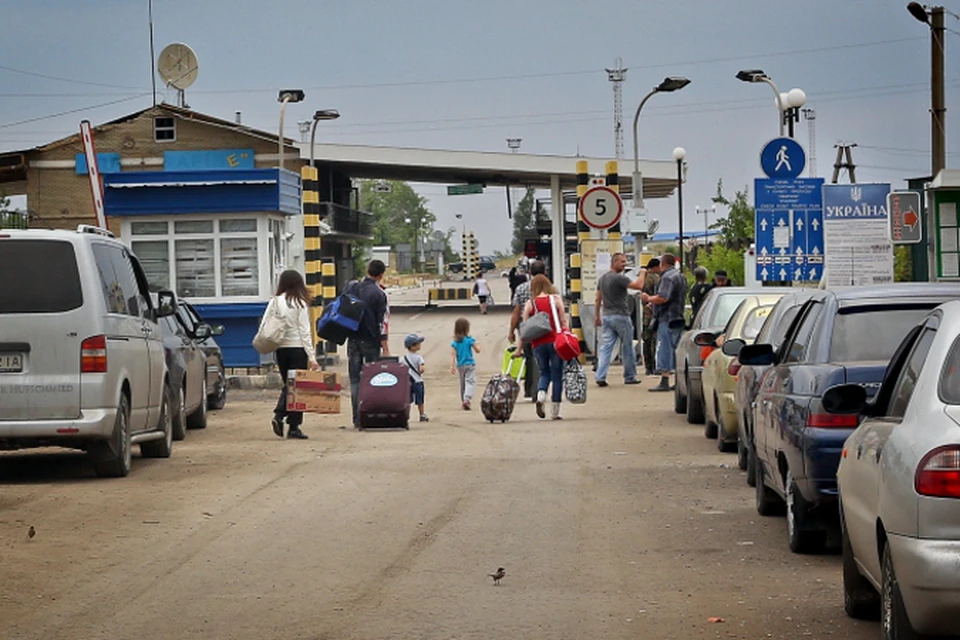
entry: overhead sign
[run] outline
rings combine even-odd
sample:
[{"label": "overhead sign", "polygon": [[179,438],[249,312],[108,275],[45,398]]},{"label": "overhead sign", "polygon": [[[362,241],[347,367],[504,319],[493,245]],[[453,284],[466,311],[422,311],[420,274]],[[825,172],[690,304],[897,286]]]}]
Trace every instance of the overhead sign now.
[{"label": "overhead sign", "polygon": [[584,304],[589,305],[594,304],[596,293],[597,280],[602,274],[610,269],[611,258],[614,253],[622,253],[624,246],[622,240],[582,240],[580,244],[581,258],[581,298]]},{"label": "overhead sign", "polygon": [[884,284],[893,282],[893,246],[890,240],[888,226],[887,196],[891,185],[884,183],[871,184],[823,185],[823,208],[824,236],[826,252],[826,283],[828,287]]},{"label": "overhead sign", "polygon": [[823,185],[823,178],[798,178],[785,180],[755,179],[756,280],[761,281],[781,281],[818,282],[822,276],[825,250],[824,246],[821,189]]},{"label": "overhead sign", "polygon": [[889,229],[891,242],[895,245],[906,244],[915,244],[922,241],[922,230],[920,218],[921,207],[920,194],[914,191],[894,191],[887,194],[887,208],[889,215]]},{"label": "overhead sign", "polygon": [[760,165],[765,175],[772,179],[783,179],[796,178],[801,175],[805,167],[806,158],[805,153],[801,145],[791,138],[781,137],[772,140],[765,145],[761,151],[760,158]]},{"label": "overhead sign", "polygon": [[93,131],[89,120],[83,120],[80,124],[80,135],[84,152],[86,159],[94,211],[96,216],[98,226],[103,229],[107,229],[103,197],[103,188],[98,164]]},{"label": "overhead sign", "polygon": [[581,197],[578,207],[578,211],[581,218],[589,227],[602,230],[611,228],[620,221],[623,210],[623,202],[618,193],[609,187],[603,186],[597,186],[590,189]]},{"label": "overhead sign", "polygon": [[447,195],[450,196],[457,195],[480,194],[484,192],[484,184],[464,184],[462,185],[455,185],[447,186]]}]

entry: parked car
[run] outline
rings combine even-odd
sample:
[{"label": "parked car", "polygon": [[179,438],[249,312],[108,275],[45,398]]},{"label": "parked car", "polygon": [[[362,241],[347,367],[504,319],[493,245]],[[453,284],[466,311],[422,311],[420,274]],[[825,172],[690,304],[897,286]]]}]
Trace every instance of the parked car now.
[{"label": "parked car", "polygon": [[[739,368],[736,375],[734,390],[734,402],[738,412],[737,431],[738,467],[746,472],[746,479],[749,486],[755,486],[755,457],[752,419],[754,402],[758,391],[763,372],[767,370],[768,366],[743,364],[738,357]],[[764,322],[754,342],[764,344],[771,344],[776,351],[782,343],[786,333],[804,301],[809,298],[813,289],[798,288],[786,294],[776,303]],[[723,342],[722,350],[729,355],[737,354],[747,342],[734,339]]]},{"label": "parked car", "polygon": [[0,450],[53,446],[85,450],[99,476],[125,477],[131,469],[132,446],[138,443],[143,457],[169,458],[172,448],[172,395],[165,363],[159,319],[174,313],[172,292],[158,292],[159,306],[152,305],[145,274],[135,256],[108,231],[81,225],[76,231],[0,230],[0,397]]},{"label": "parked car", "polygon": [[815,291],[802,307],[777,352],[769,343],[743,346],[738,357],[745,364],[772,365],[762,378],[753,413],[756,460],[756,506],[760,515],[772,515],[786,510],[789,547],[795,552],[816,552],[823,547],[828,533],[838,525],[836,474],[843,444],[858,423],[857,415],[837,415],[825,412],[821,399],[826,388],[844,383],[862,385],[871,397],[878,389],[891,356],[903,338],[926,313],[944,301],[960,297],[960,284],[911,284]]},{"label": "parked car", "polygon": [[[207,423],[206,356],[194,340],[181,325],[175,314],[160,319],[166,363],[171,387],[173,391],[172,420],[173,436],[174,440],[184,440],[187,428],[205,428]],[[209,325],[201,325],[198,329],[201,335],[209,335],[210,329]]]},{"label": "parked car", "polygon": [[734,450],[737,442],[738,414],[735,403],[734,394],[735,379],[740,367],[735,353],[729,354],[722,348],[729,340],[734,346],[739,342],[752,345],[772,307],[784,293],[762,293],[744,298],[719,335],[712,332],[701,332],[693,338],[698,345],[714,348],[703,364],[702,380],[705,420],[705,437],[717,439],[719,451]]},{"label": "parked car", "polygon": [[701,306],[697,315],[692,319],[688,331],[683,334],[676,350],[676,360],[677,372],[674,393],[676,413],[686,413],[687,421],[692,424],[702,424],[705,419],[701,377],[704,361],[714,348],[698,346],[694,342],[694,336],[703,331],[721,332],[741,301],[749,295],[760,292],[771,293],[782,289],[778,288],[749,289],[745,287],[716,287],[708,293]]},{"label": "parked car", "polygon": [[863,416],[863,420],[843,445],[838,473],[842,535],[844,604],[847,614],[855,618],[881,618],[884,637],[896,639],[949,635],[960,633],[960,572],[956,571],[960,551],[960,301],[943,304],[907,334],[892,359],[876,396],[871,401],[861,386],[845,384],[826,390],[823,400],[824,409],[839,418]]},{"label": "parked car", "polygon": [[[207,325],[193,306],[180,299],[177,312],[177,318],[190,337],[195,340],[206,357],[206,371],[208,410],[220,410],[225,406],[227,393],[226,377],[222,351],[219,345],[214,338],[224,334],[224,325]],[[209,326],[209,335],[202,337],[207,332],[200,329],[205,326]]]}]

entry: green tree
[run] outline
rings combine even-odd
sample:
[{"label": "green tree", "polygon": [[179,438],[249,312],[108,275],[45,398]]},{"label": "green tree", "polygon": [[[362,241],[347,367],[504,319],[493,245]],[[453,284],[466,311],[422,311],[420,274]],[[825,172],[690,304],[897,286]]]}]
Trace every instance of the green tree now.
[{"label": "green tree", "polygon": [[408,183],[401,181],[388,181],[390,192],[374,191],[374,184],[381,184],[385,181],[360,180],[360,209],[372,213],[374,217],[373,242],[357,243],[359,251],[355,251],[355,255],[363,255],[371,245],[386,245],[394,247],[398,244],[408,243],[415,252],[417,246],[417,237],[422,242],[427,242],[437,218],[427,207],[427,199],[415,192]]},{"label": "green tree", "polygon": [[728,199],[723,193],[722,179],[718,181],[716,195],[711,199],[715,204],[725,206],[729,209],[727,216],[719,219],[709,227],[719,232],[719,242],[728,248],[742,250],[749,246],[754,241],[755,235],[754,229],[755,215],[754,207],[750,205],[746,189],[735,193],[733,200]]},{"label": "green tree", "polygon": [[[698,264],[707,268],[711,275],[721,269],[726,271],[731,281],[737,285],[744,285],[744,265],[743,250],[726,246],[721,243],[717,243],[708,251],[701,251],[698,257]],[[692,278],[692,271],[688,277]]]},{"label": "green tree", "polygon": [[533,187],[527,187],[526,192],[524,196],[514,209],[513,216],[513,235],[511,245],[512,252],[517,255],[522,254],[524,247],[524,235],[530,230],[534,229],[537,223],[536,200],[535,196],[536,191]]}]

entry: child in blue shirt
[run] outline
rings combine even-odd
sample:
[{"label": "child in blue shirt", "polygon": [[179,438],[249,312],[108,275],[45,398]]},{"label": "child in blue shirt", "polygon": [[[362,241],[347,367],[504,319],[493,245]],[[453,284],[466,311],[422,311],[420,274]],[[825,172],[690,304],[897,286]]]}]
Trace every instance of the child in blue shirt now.
[{"label": "child in blue shirt", "polygon": [[462,409],[471,410],[471,402],[476,386],[476,364],[473,353],[480,353],[480,349],[477,345],[475,339],[469,335],[470,329],[469,321],[465,318],[460,318],[455,322],[454,339],[451,345],[451,374],[459,374]]}]

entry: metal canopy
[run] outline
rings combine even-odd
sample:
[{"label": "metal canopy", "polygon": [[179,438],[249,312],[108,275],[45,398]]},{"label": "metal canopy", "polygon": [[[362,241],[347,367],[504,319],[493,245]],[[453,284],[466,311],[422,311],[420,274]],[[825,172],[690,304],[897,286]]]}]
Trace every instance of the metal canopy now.
[{"label": "metal canopy", "polygon": [[[313,150],[314,162],[331,165],[352,178],[380,179],[451,184],[484,184],[488,186],[529,186],[546,189],[551,187],[551,176],[559,176],[561,190],[575,189],[577,184],[576,162],[583,159],[588,162],[591,175],[604,175],[606,163],[611,159],[486,152],[460,151],[347,145],[315,144]],[[641,169],[644,179],[644,197],[659,198],[670,196],[677,184],[675,162],[642,160]],[[621,160],[619,167],[619,188],[621,193],[628,195],[632,192],[632,167]],[[311,156],[310,144],[298,143],[302,159],[308,161]]]}]

